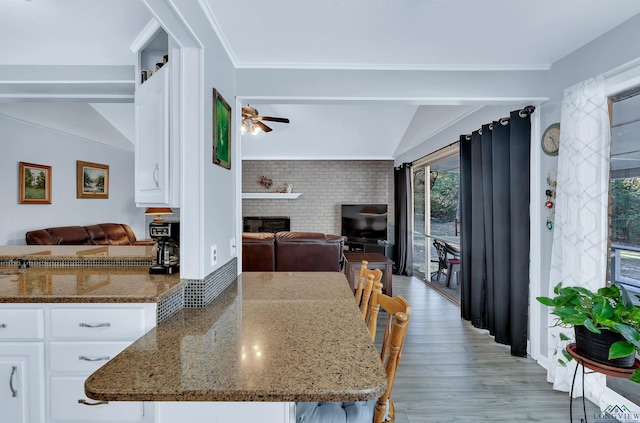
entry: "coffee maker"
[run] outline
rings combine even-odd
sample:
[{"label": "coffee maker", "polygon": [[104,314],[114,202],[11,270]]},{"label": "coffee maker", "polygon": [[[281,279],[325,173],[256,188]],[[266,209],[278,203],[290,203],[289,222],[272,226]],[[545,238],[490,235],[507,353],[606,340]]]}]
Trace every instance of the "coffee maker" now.
[{"label": "coffee maker", "polygon": [[150,238],[156,240],[156,256],[153,264],[149,270],[149,274],[171,274],[179,272],[179,221],[154,221],[149,224],[149,232]]}]

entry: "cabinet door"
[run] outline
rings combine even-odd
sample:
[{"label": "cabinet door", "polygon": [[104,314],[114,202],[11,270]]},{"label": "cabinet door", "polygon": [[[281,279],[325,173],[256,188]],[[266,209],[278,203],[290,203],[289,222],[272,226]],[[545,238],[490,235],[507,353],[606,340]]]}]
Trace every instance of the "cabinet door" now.
[{"label": "cabinet door", "polygon": [[136,126],[135,159],[135,199],[137,203],[150,204],[162,204],[167,205],[169,201],[169,85],[169,67],[165,66],[158,71],[143,84],[138,87],[135,94]]},{"label": "cabinet door", "polygon": [[43,390],[44,383],[43,376],[43,353],[44,349],[42,343],[0,343],[0,420],[4,423],[40,423],[44,421]]},{"label": "cabinet door", "polygon": [[143,402],[119,401],[113,402],[92,400],[85,396],[84,389],[84,383],[86,376],[82,377],[52,377],[50,398],[51,408],[51,419],[56,421],[89,422],[138,422],[143,420],[144,416]]}]

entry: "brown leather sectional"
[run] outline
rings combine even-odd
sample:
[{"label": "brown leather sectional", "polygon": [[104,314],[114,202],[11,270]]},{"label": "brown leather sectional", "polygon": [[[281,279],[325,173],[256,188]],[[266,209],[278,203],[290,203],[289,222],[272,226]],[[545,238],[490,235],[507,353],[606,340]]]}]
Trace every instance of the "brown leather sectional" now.
[{"label": "brown leather sectional", "polygon": [[251,233],[245,232],[243,236],[242,271],[341,271],[345,238],[337,235],[326,235],[321,233],[307,232]]},{"label": "brown leather sectional", "polygon": [[27,245],[153,245],[154,241],[138,241],[134,233],[128,225],[115,223],[103,223],[89,226],[74,226],[56,227],[37,230],[26,232],[26,241]]}]

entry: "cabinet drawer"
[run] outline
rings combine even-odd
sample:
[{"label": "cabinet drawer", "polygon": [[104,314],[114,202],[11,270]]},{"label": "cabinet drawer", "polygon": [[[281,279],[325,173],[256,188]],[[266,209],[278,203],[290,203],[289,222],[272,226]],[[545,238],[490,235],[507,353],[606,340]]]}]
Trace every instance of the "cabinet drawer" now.
[{"label": "cabinet drawer", "polygon": [[0,340],[7,339],[43,339],[44,331],[43,309],[2,309],[0,312]]},{"label": "cabinet drawer", "polygon": [[90,373],[96,370],[128,346],[131,342],[50,342],[50,367],[52,371],[73,371]]},{"label": "cabinet drawer", "polygon": [[145,333],[145,315],[144,308],[57,308],[51,310],[51,336],[55,338],[111,339],[118,338],[136,339]]},{"label": "cabinet drawer", "polygon": [[[84,393],[84,382],[85,378],[79,377],[75,378],[53,377],[50,384],[51,388],[50,399],[52,420],[79,421],[87,422],[102,421],[135,422],[143,419],[143,402],[109,402],[106,404],[99,404],[99,401],[89,399]],[[85,401],[89,404],[98,404],[96,405],[87,405],[79,402],[79,400]]]}]

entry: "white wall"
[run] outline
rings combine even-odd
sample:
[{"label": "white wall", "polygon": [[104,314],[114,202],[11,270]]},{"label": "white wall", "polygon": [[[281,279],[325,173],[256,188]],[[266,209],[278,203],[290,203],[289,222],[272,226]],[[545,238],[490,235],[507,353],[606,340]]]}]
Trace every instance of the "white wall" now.
[{"label": "white wall", "polygon": [[[135,207],[133,186],[134,174],[134,160],[133,153],[108,147],[66,134],[38,127],[11,119],[0,117],[0,202],[1,206],[0,231],[0,245],[14,245],[25,244],[25,231],[57,226],[82,225],[111,222],[128,224],[139,239],[145,238],[144,209]],[[52,166],[52,205],[29,204],[19,204],[19,161],[37,164]],[[76,160],[99,163],[109,165],[109,199],[76,199]]]},{"label": "white wall", "polygon": [[[204,2],[182,2],[178,5],[164,0],[144,0],[147,5],[166,31],[182,46],[182,99],[181,110],[173,110],[172,113],[180,113],[183,118],[181,130],[182,173],[181,200],[181,277],[187,279],[201,279],[226,263],[236,256],[236,251],[231,248],[231,240],[238,237],[241,231],[239,220],[241,203],[238,185],[241,166],[238,134],[232,130],[232,169],[228,170],[212,163],[212,89],[217,89],[232,108],[233,129],[238,127],[238,111],[235,100],[235,69],[213,29],[210,12]],[[211,246],[217,246],[217,264],[211,262]]]},{"label": "white wall", "polygon": [[[539,107],[540,118],[541,122],[540,133],[550,124],[560,121],[561,105],[565,89],[582,81],[608,72],[640,58],[640,45],[630,40],[637,40],[640,36],[640,16],[636,16],[590,43],[581,48],[554,64],[549,73],[549,94],[550,100]],[[549,275],[552,239],[553,235],[551,231],[544,229],[541,234],[540,253],[541,260],[539,264],[541,279],[531,284],[539,284],[542,292],[547,292],[549,288]],[[538,169],[532,169],[532,173],[538,177],[543,191],[546,186],[546,177],[549,171],[557,169],[557,157],[552,157],[542,154]],[[547,355],[547,345],[546,340],[547,326],[546,313],[540,313],[540,338],[542,342],[533,354],[539,354],[544,361]],[[538,195],[538,204],[544,204],[546,198],[541,191]],[[545,227],[546,214],[542,213],[540,224]],[[540,147],[540,139],[532,141]],[[531,307],[540,307],[537,303]]]}]

